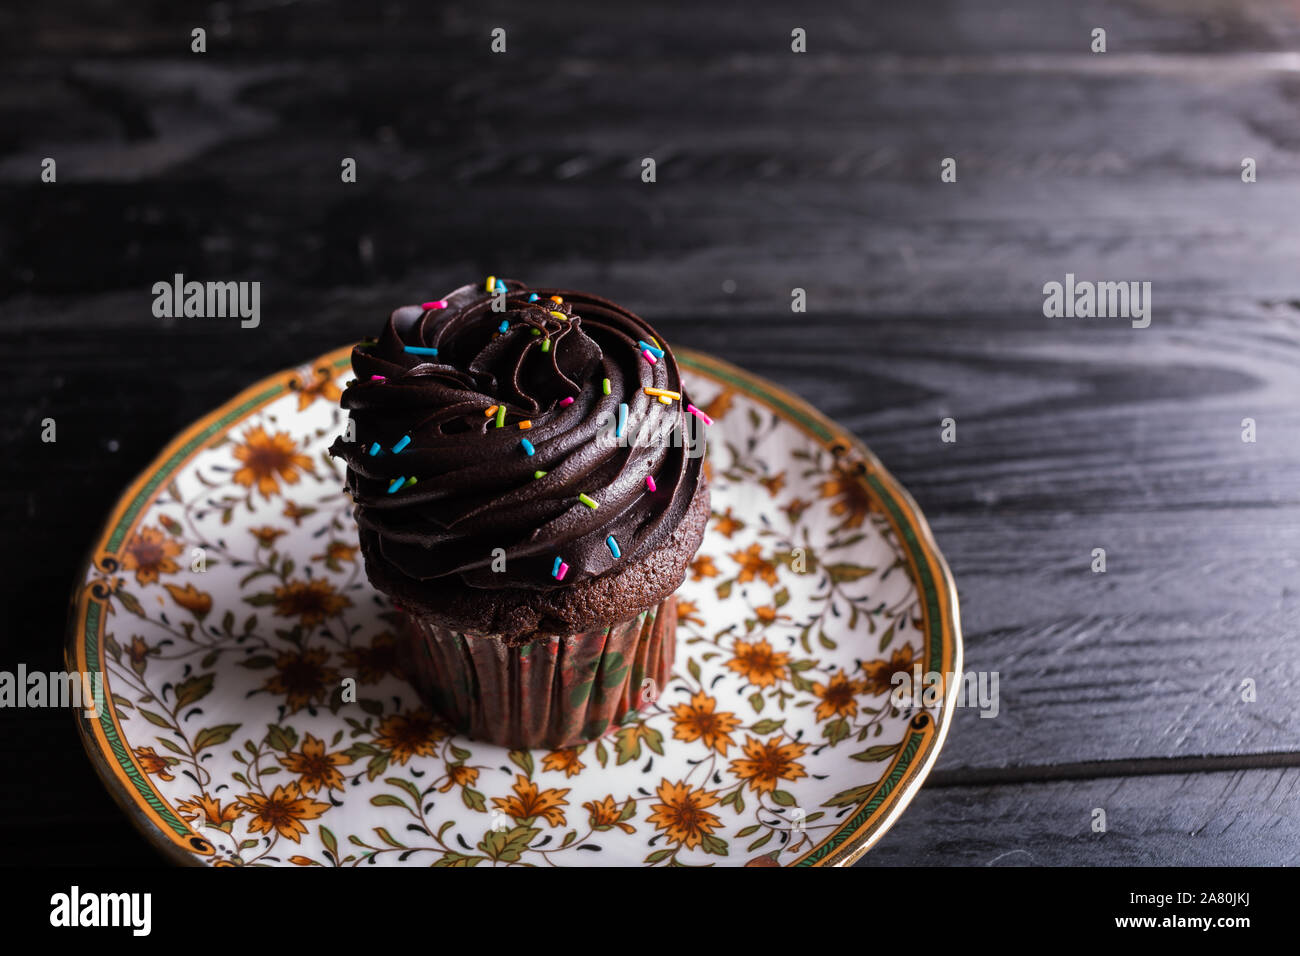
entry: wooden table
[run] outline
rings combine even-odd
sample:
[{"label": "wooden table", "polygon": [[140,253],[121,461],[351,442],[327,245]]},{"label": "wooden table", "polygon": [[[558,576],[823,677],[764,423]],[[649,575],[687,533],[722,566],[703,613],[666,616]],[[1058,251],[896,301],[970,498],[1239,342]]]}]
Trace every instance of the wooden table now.
[{"label": "wooden table", "polygon": [[[5,612],[0,668],[58,668],[66,602],[85,550],[116,495],[176,430],[247,383],[364,334],[393,306],[489,272],[603,292],[651,318],[673,342],[715,353],[794,390],[863,437],[924,508],[959,584],[968,668],[999,673],[1000,715],[960,710],[936,770],[909,810],[861,864],[1248,864],[1300,862],[1300,579],[1300,138],[1300,11],[1282,0],[1112,3],[891,4],[854,13],[754,9],[753,4],[652,4],[637,22],[611,3],[428,5],[225,3],[205,24],[165,6],[134,14],[88,1],[0,14],[0,355],[8,400],[0,424],[5,537],[0,566]],[[18,860],[155,862],[96,780],[64,712],[0,711],[0,751],[13,768],[0,788],[0,838]],[[180,272],[189,278],[261,281],[263,323],[154,318],[151,286]],[[1081,279],[1150,281],[1153,321],[1044,317],[1043,284]],[[57,183],[40,183],[42,158],[57,159]],[[207,53],[190,52],[193,27],[207,28]],[[339,181],[344,156],[357,160],[357,183]],[[790,313],[794,287],[807,290],[807,313]],[[807,54],[790,51],[793,28],[807,30]],[[488,49],[496,26],[507,29],[507,53]],[[1107,53],[1090,52],[1094,27],[1107,30]],[[957,160],[957,182],[940,181],[943,158]],[[1242,158],[1257,161],[1257,183],[1242,182]],[[41,443],[44,418],[56,419],[57,443]],[[656,182],[641,181],[643,158],[656,159]],[[940,420],[951,417],[958,441],[941,441]],[[1107,833],[1092,832],[1095,807],[1107,811]],[[1095,548],[1106,549],[1106,573],[1091,570]]]}]

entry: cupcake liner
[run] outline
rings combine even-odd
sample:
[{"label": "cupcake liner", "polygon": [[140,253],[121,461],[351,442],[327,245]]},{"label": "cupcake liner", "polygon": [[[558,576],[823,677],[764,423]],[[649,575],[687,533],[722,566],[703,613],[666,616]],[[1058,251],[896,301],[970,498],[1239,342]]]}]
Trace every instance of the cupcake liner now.
[{"label": "cupcake liner", "polygon": [[591,741],[655,698],[670,680],[675,648],[676,600],[672,595],[654,608],[618,625],[562,636],[548,636],[520,646],[510,646],[498,636],[469,635],[408,615],[410,644],[405,653],[407,677],[434,711],[459,732],[476,739],[514,748],[544,747],[558,749]]}]

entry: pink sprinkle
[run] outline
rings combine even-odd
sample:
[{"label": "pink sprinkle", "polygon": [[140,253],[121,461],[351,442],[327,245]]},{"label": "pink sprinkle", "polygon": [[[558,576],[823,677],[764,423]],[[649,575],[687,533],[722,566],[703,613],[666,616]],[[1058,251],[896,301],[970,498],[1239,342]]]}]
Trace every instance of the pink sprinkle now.
[{"label": "pink sprinkle", "polygon": [[563,580],[569,568],[568,564],[562,562],[555,576],[556,580]]},{"label": "pink sprinkle", "polygon": [[448,303],[444,300],[437,300],[423,303],[421,307],[426,310],[445,309]]},{"label": "pink sprinkle", "polygon": [[654,480],[652,476],[646,475],[645,481],[649,491],[653,492],[657,491],[656,485]]},{"label": "pink sprinkle", "polygon": [[386,381],[386,377],[381,375],[372,375],[371,378],[372,381]]},{"label": "pink sprinkle", "polygon": [[559,405],[562,407],[566,407],[571,404],[575,401],[574,397],[570,396],[560,401]]},{"label": "pink sprinkle", "polygon": [[707,425],[713,424],[712,419],[706,414],[697,408],[692,404],[687,404],[687,411],[702,420]]},{"label": "pink sprinkle", "polygon": [[647,349],[643,349],[642,354],[652,365],[657,364],[657,360],[651,352]]}]

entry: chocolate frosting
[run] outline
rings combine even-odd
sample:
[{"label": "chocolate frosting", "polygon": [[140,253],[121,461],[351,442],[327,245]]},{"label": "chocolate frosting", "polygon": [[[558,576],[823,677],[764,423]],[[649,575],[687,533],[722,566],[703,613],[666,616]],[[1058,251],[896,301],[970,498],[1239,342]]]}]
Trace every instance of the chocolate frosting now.
[{"label": "chocolate frosting", "polygon": [[[356,346],[351,356],[356,378],[341,398],[355,423],[355,441],[336,440],[330,453],[345,460],[363,549],[384,577],[428,581],[457,577],[470,588],[547,590],[569,587],[638,562],[668,543],[701,481],[703,427],[686,409],[688,402],[672,352],[640,317],[602,298],[572,290],[530,289],[516,280],[502,280],[505,290],[505,312],[493,311],[494,296],[484,285],[464,286],[444,298],[445,308],[401,307],[392,313],[379,341]],[[637,342],[654,343],[664,353],[652,365]],[[668,405],[643,390],[648,387],[681,394]],[[621,402],[628,407],[622,441],[615,437]],[[504,426],[486,410],[505,405]],[[697,454],[687,455],[689,441],[698,441]],[[556,578],[557,558],[569,567]]]}]

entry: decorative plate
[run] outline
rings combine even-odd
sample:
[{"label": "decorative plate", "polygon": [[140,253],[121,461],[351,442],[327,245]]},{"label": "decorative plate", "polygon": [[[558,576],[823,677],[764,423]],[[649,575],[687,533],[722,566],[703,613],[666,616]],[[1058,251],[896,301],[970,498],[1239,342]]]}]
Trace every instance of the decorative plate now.
[{"label": "decorative plate", "polygon": [[[678,595],[680,623],[674,679],[640,715],[584,747],[563,751],[511,751],[447,733],[430,716],[394,667],[394,612],[365,579],[340,468],[325,451],[345,422],[337,403],[350,352],[342,349],[262,381],[183,431],[130,487],[107,520],[74,598],[66,653],[70,670],[103,674],[106,702],[96,717],[77,711],[85,747],[110,791],[150,840],[175,862],[214,865],[831,865],[851,863],[885,832],[920,787],[945,737],[960,680],[961,652],[957,600],[950,574],[916,505],[862,444],[799,399],[722,361],[684,350],[677,353],[693,397],[714,420],[708,437],[714,511],[705,540]],[[940,692],[911,698],[903,677],[945,675]]]}]

